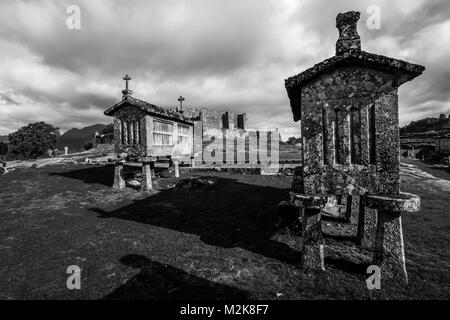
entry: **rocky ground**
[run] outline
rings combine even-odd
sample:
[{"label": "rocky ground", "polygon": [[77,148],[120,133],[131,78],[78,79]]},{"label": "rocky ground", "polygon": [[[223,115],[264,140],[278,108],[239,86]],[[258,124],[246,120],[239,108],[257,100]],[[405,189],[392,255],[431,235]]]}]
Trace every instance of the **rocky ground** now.
[{"label": "rocky ground", "polygon": [[[450,298],[450,259],[449,252],[450,228],[449,209],[450,173],[446,167],[428,167],[420,162],[408,160],[402,167],[402,190],[422,196],[422,212],[403,216],[407,264],[411,284],[406,287],[397,282],[383,283],[380,291],[369,291],[365,283],[367,266],[371,253],[332,233],[354,229],[324,221],[327,234],[325,251],[327,270],[323,273],[304,274],[298,266],[299,256],[297,243],[286,243],[275,237],[276,207],[279,202],[287,199],[292,177],[212,172],[199,173],[183,172],[180,180],[161,178],[156,180],[157,191],[144,195],[131,188],[120,191],[112,190],[113,168],[107,165],[87,164],[83,154],[75,161],[65,160],[55,164],[16,166],[16,170],[0,177],[0,299],[63,298],[115,299],[122,298],[175,299],[184,298],[203,299],[257,298],[270,299],[422,299]],[[66,268],[77,264],[81,269],[81,290],[68,290]],[[192,178],[199,175],[201,181]]]}]

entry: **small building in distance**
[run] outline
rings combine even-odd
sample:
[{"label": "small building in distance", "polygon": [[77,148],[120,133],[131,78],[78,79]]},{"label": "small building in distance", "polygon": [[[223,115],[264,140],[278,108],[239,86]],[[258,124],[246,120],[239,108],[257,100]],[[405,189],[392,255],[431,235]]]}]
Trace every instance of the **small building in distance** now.
[{"label": "small building in distance", "polygon": [[436,147],[436,151],[446,154],[450,154],[450,133],[446,133],[448,134],[445,134],[436,138],[435,139]]}]

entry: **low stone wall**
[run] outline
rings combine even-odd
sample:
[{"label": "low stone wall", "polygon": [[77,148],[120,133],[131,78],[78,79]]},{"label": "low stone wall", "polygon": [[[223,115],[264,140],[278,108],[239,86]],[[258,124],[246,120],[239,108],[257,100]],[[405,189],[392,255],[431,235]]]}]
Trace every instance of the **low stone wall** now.
[{"label": "low stone wall", "polygon": [[[204,165],[197,167],[180,167],[180,171],[199,172],[221,172],[241,174],[264,174],[264,167],[259,165],[259,166],[250,165],[244,166],[221,165],[209,166]],[[299,166],[299,164],[280,164],[278,169],[274,172],[270,172],[270,174],[292,176],[294,172],[295,168]]]}]

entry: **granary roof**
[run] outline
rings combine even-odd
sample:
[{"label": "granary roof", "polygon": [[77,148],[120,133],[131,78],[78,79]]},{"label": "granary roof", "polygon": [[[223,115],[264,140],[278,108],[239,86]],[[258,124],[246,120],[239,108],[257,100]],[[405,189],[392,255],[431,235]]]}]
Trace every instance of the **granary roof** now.
[{"label": "granary roof", "polygon": [[285,80],[285,86],[288,90],[294,87],[302,86],[303,84],[324,73],[337,67],[348,65],[366,67],[370,67],[378,70],[385,71],[398,75],[397,85],[401,85],[405,82],[409,81],[421,74],[425,70],[424,66],[411,63],[401,60],[367,52],[355,49],[350,49],[341,55],[337,55],[327,59],[302,72],[295,76],[289,78]]},{"label": "granary roof", "polygon": [[130,105],[135,106],[148,113],[154,115],[160,116],[167,119],[172,120],[176,120],[190,124],[193,124],[189,118],[178,112],[168,110],[164,108],[160,107],[139,99],[132,97],[128,95],[124,95],[123,100],[117,103],[113,106],[107,109],[104,114],[108,116],[112,116],[117,110],[126,105]]}]

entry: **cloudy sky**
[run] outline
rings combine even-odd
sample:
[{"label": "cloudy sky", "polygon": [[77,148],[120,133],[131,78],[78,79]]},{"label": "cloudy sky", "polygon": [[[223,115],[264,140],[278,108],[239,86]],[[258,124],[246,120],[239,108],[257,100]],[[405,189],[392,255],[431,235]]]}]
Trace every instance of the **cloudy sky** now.
[{"label": "cloudy sky", "polygon": [[[334,20],[338,12],[357,10],[361,12],[361,19],[358,26],[363,50],[386,55],[425,65],[427,69],[423,75],[400,88],[400,117],[402,125],[426,116],[436,116],[440,113],[450,114],[450,5],[447,0],[345,0],[339,1],[319,0],[179,0],[129,1],[109,0],[31,1],[2,0],[0,6],[0,136],[31,122],[45,121],[66,130],[98,123],[108,123],[112,120],[102,114],[104,110],[121,99],[121,91],[124,85],[122,78],[126,72],[132,76],[131,88],[134,92],[134,96],[164,107],[175,106],[179,95],[186,97],[185,105],[246,113],[251,128],[279,128],[283,136],[298,135],[299,126],[293,122],[283,80],[300,72],[318,62],[333,55],[338,34]],[[78,5],[81,10],[81,29],[73,30],[67,29],[67,8],[71,5]],[[373,4],[381,9],[381,29],[367,28],[368,9]]]}]

